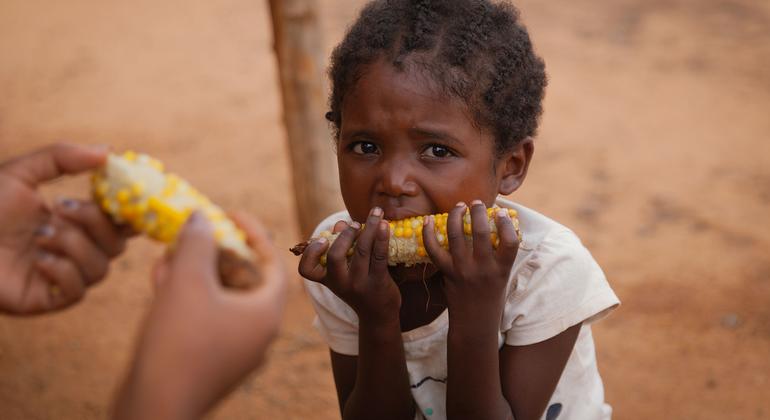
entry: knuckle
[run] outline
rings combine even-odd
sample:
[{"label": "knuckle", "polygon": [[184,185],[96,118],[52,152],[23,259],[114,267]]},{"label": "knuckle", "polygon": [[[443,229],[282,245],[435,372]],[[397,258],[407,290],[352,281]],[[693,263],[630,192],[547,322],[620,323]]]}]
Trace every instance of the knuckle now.
[{"label": "knuckle", "polygon": [[452,241],[458,240],[464,237],[464,234],[455,230],[451,230],[453,231],[447,232],[447,238]]},{"label": "knuckle", "polygon": [[382,262],[387,262],[388,258],[388,253],[386,252],[375,252],[373,255],[373,259],[377,262],[381,263]]},{"label": "knuckle", "polygon": [[369,256],[369,251],[364,245],[359,242],[359,243],[356,244],[355,249],[355,253],[358,257],[363,258],[365,258]]}]

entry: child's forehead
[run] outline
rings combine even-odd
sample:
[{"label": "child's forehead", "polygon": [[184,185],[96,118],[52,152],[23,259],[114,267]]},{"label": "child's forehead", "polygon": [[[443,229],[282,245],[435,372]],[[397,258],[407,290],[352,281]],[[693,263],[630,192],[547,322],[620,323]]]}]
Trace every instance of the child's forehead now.
[{"label": "child's forehead", "polygon": [[466,102],[456,96],[449,94],[426,68],[415,63],[405,62],[399,67],[385,60],[381,59],[364,66],[343,100],[343,114],[353,111],[365,111],[370,107],[376,107],[397,108],[403,111],[415,111],[426,108],[431,113],[451,113],[456,118],[472,119],[472,113]]},{"label": "child's forehead", "polygon": [[425,65],[412,59],[402,61],[397,64],[383,58],[361,66],[358,72],[358,76],[349,89],[349,94],[355,93],[364,81],[368,84],[375,83],[381,88],[388,87],[392,89],[397,89],[409,91],[413,94],[430,97],[437,100],[446,100],[451,98],[441,87],[439,82]]},{"label": "child's forehead", "polygon": [[358,82],[357,87],[350,94],[343,103],[342,112],[342,119],[343,125],[348,119],[362,120],[401,119],[434,120],[453,119],[468,119],[467,106],[460,100],[441,94],[424,82],[422,78],[416,78],[404,73],[392,73],[388,74],[375,70],[362,77]]}]

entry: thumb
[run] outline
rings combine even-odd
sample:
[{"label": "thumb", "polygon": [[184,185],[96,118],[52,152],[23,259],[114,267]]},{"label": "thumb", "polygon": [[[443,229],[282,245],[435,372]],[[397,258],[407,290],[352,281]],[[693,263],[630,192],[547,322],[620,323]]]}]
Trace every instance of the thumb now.
[{"label": "thumb", "polygon": [[75,174],[94,169],[104,164],[108,151],[107,146],[88,146],[60,143],[45,147],[33,152],[16,158],[0,166],[0,170],[14,176],[31,187],[35,187],[39,184],[59,177],[66,174]]},{"label": "thumb", "polygon": [[178,237],[175,250],[171,258],[171,270],[173,274],[171,278],[181,277],[185,278],[202,276],[212,279],[217,279],[216,269],[217,257],[217,247],[213,233],[213,228],[204,215],[196,210],[188,219]]}]

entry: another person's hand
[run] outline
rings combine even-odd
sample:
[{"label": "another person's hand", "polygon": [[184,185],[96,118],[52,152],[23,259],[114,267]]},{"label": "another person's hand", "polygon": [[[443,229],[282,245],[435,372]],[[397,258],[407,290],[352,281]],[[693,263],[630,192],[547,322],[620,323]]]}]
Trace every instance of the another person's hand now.
[{"label": "another person's hand", "polygon": [[285,304],[287,285],[285,269],[263,229],[257,222],[242,217],[235,219],[246,234],[256,256],[257,273],[261,282],[256,288],[244,291],[223,288],[217,273],[217,249],[210,224],[196,212],[187,222],[173,254],[156,266],[154,277],[157,284],[157,295],[143,326],[133,364],[116,402],[116,417],[122,419],[158,418],[171,419],[200,417],[249,373],[261,364],[269,344],[277,335]]},{"label": "another person's hand", "polygon": [[65,199],[50,208],[37,191],[38,185],[66,174],[73,175],[96,168],[105,161],[107,148],[56,144],[0,164],[0,312],[19,314],[33,314],[62,309],[80,300],[88,287],[93,285],[106,276],[110,259],[123,251],[127,237],[91,202]]}]

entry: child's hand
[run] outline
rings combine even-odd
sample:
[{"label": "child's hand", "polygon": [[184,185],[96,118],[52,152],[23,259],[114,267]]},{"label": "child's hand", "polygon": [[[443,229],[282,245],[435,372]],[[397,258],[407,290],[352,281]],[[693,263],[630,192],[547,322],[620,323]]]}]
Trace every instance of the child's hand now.
[{"label": "child's hand", "polygon": [[518,240],[514,226],[507,212],[501,209],[496,215],[499,243],[496,251],[491,243],[491,234],[486,209],[481,201],[475,200],[471,206],[472,244],[465,238],[462,219],[467,206],[460,202],[449,214],[447,222],[447,232],[449,251],[444,250],[438,243],[433,233],[435,221],[431,218],[423,231],[423,239],[426,250],[437,268],[444,274],[448,308],[454,320],[463,319],[467,315],[476,318],[487,315],[498,323],[504,304],[504,293],[512,266],[518,249]]},{"label": "child's hand", "polygon": [[236,219],[256,254],[254,275],[260,278],[262,284],[247,291],[227,289],[222,286],[217,273],[218,250],[211,225],[200,213],[193,213],[181,233],[174,253],[159,262],[154,271],[157,294],[141,331],[133,365],[118,398],[116,412],[117,418],[198,418],[228,392],[251,371],[262,363],[268,346],[277,335],[285,304],[287,291],[287,274],[264,230],[257,222],[242,217]]},{"label": "child's hand", "polygon": [[51,210],[36,190],[38,185],[66,174],[75,174],[96,168],[104,162],[107,149],[61,144],[51,146],[0,164],[0,263],[0,311],[21,314],[40,313],[64,308],[80,300],[88,288],[106,276],[109,259],[122,251],[125,239],[97,208],[89,203],[67,201]]},{"label": "child's hand", "polygon": [[[349,225],[343,222],[335,224],[334,232],[341,232],[328,251],[326,268],[319,261],[329,245],[327,240],[323,238],[312,242],[304,252],[299,264],[299,273],[305,278],[325,285],[356,312],[359,318],[376,322],[397,319],[400,310],[401,300],[399,289],[390,276],[387,266],[389,234],[389,224],[382,219],[382,209],[375,208],[370,212],[363,232],[359,223],[354,222]],[[354,252],[348,262],[348,252],[352,247]]]}]

